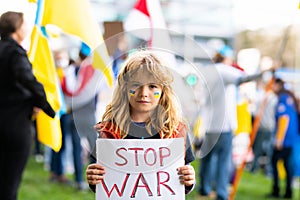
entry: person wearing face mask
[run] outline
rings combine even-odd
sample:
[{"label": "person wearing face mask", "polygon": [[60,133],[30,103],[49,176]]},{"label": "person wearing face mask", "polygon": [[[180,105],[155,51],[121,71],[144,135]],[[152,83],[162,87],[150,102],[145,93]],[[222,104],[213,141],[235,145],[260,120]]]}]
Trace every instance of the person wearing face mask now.
[{"label": "person wearing face mask", "polygon": [[1,15],[0,20],[0,37],[1,35],[0,45],[0,125],[0,200],[16,200],[19,187],[26,164],[30,154],[31,146],[33,139],[33,133],[34,129],[32,120],[41,109],[49,116],[53,118],[56,114],[47,100],[43,85],[37,81],[32,72],[32,65],[28,59],[26,50],[20,45],[28,33],[23,13],[8,11]]},{"label": "person wearing face mask", "polygon": [[[56,152],[54,150],[50,150],[50,161],[49,165],[50,169],[50,174],[49,181],[54,182],[56,182],[62,184],[70,184],[71,182],[66,176],[64,170],[63,155],[65,151],[65,147],[66,143],[65,140],[66,136],[65,131],[62,131],[62,145],[60,151]],[[63,70],[69,65],[69,56],[67,50],[58,50],[53,52],[54,59],[57,72],[59,78],[61,83],[62,77],[63,79],[64,74]],[[61,109],[60,114],[65,114],[65,109]]]},{"label": "person wearing face mask", "polygon": [[[97,135],[93,127],[95,123],[95,114],[97,99],[97,92],[95,92],[95,88],[98,80],[99,80],[99,72],[93,69],[89,61],[90,50],[86,50],[87,46],[82,45],[79,52],[78,57],[75,61],[69,59],[68,52],[66,51],[60,51],[54,52],[54,56],[65,102],[66,112],[62,114],[60,119],[62,135],[62,148],[58,153],[52,152],[50,169],[51,167],[50,181],[66,184],[70,184],[70,180],[66,178],[63,166],[63,161],[62,154],[68,149],[72,149],[72,154],[74,169],[75,188],[79,190],[87,190],[87,185],[83,180],[84,153],[94,146]],[[70,143],[72,147],[66,146]],[[68,139],[72,140],[68,143]],[[84,141],[88,141],[85,144]]]},{"label": "person wearing face mask", "polygon": [[70,61],[68,57],[68,53],[64,51],[60,52],[56,52],[55,55],[56,56],[55,61],[56,66],[63,69],[67,67],[69,65]]}]

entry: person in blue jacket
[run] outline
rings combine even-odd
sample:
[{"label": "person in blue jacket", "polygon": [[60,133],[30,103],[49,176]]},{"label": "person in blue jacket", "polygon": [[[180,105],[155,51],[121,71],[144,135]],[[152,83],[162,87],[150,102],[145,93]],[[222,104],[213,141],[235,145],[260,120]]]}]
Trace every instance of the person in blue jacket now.
[{"label": "person in blue jacket", "polygon": [[277,77],[273,86],[273,90],[278,96],[278,102],[276,107],[275,116],[276,123],[274,135],[273,154],[272,159],[273,177],[273,181],[272,192],[267,197],[272,197],[279,198],[280,196],[279,180],[277,164],[278,160],[283,160],[286,173],[286,187],[285,191],[284,198],[288,199],[292,199],[292,189],[291,187],[293,175],[292,163],[290,162],[293,160],[292,157],[293,148],[299,138],[298,132],[297,103],[295,96],[289,91],[285,89],[283,80]]}]

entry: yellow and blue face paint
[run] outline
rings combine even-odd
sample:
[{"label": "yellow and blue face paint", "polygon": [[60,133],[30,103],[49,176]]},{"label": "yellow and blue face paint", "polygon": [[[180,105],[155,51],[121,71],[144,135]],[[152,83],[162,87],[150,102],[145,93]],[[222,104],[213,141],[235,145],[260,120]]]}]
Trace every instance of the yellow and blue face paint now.
[{"label": "yellow and blue face paint", "polygon": [[154,98],[158,98],[156,99],[160,98],[160,92],[156,91],[158,92],[154,92]]},{"label": "yellow and blue face paint", "polygon": [[135,91],[133,90],[129,90],[129,94],[130,96],[134,96],[135,95]]}]

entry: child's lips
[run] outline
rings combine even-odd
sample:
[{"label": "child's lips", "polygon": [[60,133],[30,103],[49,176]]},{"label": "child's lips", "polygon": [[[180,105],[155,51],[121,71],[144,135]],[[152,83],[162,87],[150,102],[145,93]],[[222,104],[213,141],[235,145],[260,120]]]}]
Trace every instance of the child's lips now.
[{"label": "child's lips", "polygon": [[142,100],[140,100],[136,102],[140,103],[151,103],[148,101]]}]

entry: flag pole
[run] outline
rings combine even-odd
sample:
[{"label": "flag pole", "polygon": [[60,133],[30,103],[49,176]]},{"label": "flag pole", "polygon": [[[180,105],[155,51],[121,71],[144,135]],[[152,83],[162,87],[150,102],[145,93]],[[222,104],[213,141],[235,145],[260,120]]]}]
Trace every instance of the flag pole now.
[{"label": "flag pole", "polygon": [[[252,130],[250,134],[250,142],[247,148],[247,150],[244,154],[242,160],[242,162],[238,168],[234,179],[229,197],[229,200],[234,200],[235,194],[236,194],[238,185],[242,176],[242,174],[246,165],[247,155],[250,150],[251,150],[256,137],[257,132],[260,124],[261,118],[265,108],[267,102],[268,96],[269,95],[265,95],[264,97],[258,113],[255,118],[253,125]],[[271,88],[274,82],[274,76],[273,76],[266,86],[265,89],[266,92],[268,92]]]},{"label": "flag pole", "polygon": [[[33,32],[37,25],[37,28],[41,28],[40,27],[42,12],[43,4],[43,0],[37,0],[37,4],[36,15],[34,25],[34,27],[32,31]],[[38,37],[36,34],[34,38],[31,37],[31,41],[30,50],[28,54],[29,60],[32,62],[35,58],[36,51],[38,43]]]},{"label": "flag pole", "polygon": [[242,162],[238,168],[232,185],[228,200],[234,200],[237,190],[238,185],[242,176],[242,174],[246,165],[247,155],[250,150],[251,150],[256,137],[257,132],[260,124],[261,118],[265,108],[267,101],[268,97],[267,92],[270,91],[275,80],[274,73],[275,69],[280,66],[281,60],[282,55],[285,49],[287,42],[291,26],[288,26],[285,31],[284,33],[282,42],[276,56],[275,61],[275,65],[273,65],[273,75],[269,82],[267,84],[265,88],[266,94],[265,94],[261,105],[259,109],[258,115],[255,117],[252,129],[250,136],[250,142],[244,155],[243,154]]}]

